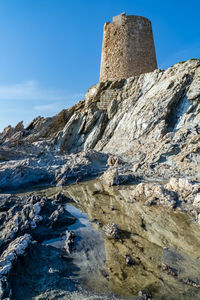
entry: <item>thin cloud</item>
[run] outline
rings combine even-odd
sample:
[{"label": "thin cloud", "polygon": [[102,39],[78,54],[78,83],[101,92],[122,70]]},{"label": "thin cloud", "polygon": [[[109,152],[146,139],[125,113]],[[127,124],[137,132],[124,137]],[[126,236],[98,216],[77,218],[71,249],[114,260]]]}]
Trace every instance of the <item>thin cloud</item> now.
[{"label": "thin cloud", "polygon": [[38,105],[34,107],[34,111],[35,110],[39,112],[47,112],[45,113],[54,112],[56,111],[60,108],[61,104],[59,103],[49,103],[51,104]]},{"label": "thin cloud", "polygon": [[53,90],[42,88],[37,81],[33,80],[23,82],[14,84],[6,85],[0,85],[0,100],[51,100],[55,101],[68,100],[73,100],[74,98],[79,99],[83,97],[83,94],[79,93],[75,94],[71,94],[66,91],[62,90]]}]

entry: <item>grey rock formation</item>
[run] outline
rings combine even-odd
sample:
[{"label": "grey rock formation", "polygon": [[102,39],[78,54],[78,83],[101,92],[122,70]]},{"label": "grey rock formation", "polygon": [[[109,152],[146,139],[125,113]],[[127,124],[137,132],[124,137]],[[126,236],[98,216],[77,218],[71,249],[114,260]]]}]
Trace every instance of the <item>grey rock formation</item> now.
[{"label": "grey rock formation", "polygon": [[[141,249],[138,244],[146,239],[143,258],[149,257],[149,240],[153,249],[159,247],[159,256],[163,255],[162,247],[170,245],[182,252],[186,251],[195,259],[199,259],[200,187],[200,60],[190,60],[184,63],[179,63],[166,70],[160,70],[117,81],[100,83],[90,88],[83,101],[51,118],[38,117],[25,128],[21,122],[14,128],[8,126],[0,135],[0,191],[9,190],[9,194],[0,194],[0,278],[0,292],[3,297],[11,297],[8,276],[21,251],[25,254],[30,236],[38,242],[57,237],[66,232],[67,226],[74,223],[75,219],[64,207],[69,198],[84,202],[85,210],[92,219],[100,220],[105,233],[114,239],[105,239],[107,243],[124,250],[121,256],[123,263],[128,269],[135,268],[142,272],[138,276],[143,280],[144,271],[149,273],[149,260],[153,264],[152,271],[153,276],[150,285],[160,284],[160,258],[154,273],[154,260],[148,259],[148,263],[144,263],[145,268],[140,270],[137,264],[138,259],[130,249]],[[102,180],[90,190],[89,184],[76,192],[77,184],[71,186],[67,197],[61,194],[48,198],[31,194],[20,196],[10,194],[11,190],[22,188],[31,189],[35,186],[50,185],[62,186],[100,176]],[[188,278],[184,272],[181,283],[188,286],[199,288],[199,283],[194,276]],[[136,232],[135,241],[130,247],[120,247],[122,238],[125,244],[129,232]],[[124,256],[128,253],[132,256],[136,264],[130,266],[125,265]],[[119,190],[119,186],[114,186],[134,180],[134,186]],[[167,263],[167,255],[163,263],[167,266],[163,276],[176,267]],[[101,217],[97,218],[89,209],[94,205]],[[115,271],[113,277],[123,278],[124,272]],[[112,250],[109,255],[111,267],[113,262]],[[116,217],[108,220],[108,212]],[[118,290],[118,286],[113,283],[113,291]],[[131,286],[138,292],[138,289],[134,282]],[[93,202],[94,196],[101,200]],[[130,219],[127,226],[125,226],[126,219]],[[34,248],[42,248],[46,245],[40,245]],[[188,211],[189,217],[182,213]],[[157,261],[157,254],[153,256]],[[147,296],[141,294],[142,299]],[[169,286],[167,291],[171,294]]]},{"label": "grey rock formation", "polygon": [[102,228],[106,236],[107,236],[114,239],[119,239],[120,237],[120,232],[118,227],[117,224],[111,223],[107,223],[109,224],[105,224]]},{"label": "grey rock formation", "polygon": [[[200,154],[199,150],[200,136],[200,60],[190,60],[184,63],[179,63],[166,70],[159,70],[122,80],[111,82],[100,83],[90,88],[83,101],[51,118],[37,117],[25,130],[20,122],[15,128],[7,127],[0,136],[0,188],[10,187],[17,188],[22,185],[52,183],[67,184],[71,181],[82,180],[98,175],[106,170],[107,155],[120,159],[117,163],[118,173],[127,171],[134,176],[168,179],[172,177],[185,177],[199,181],[199,170]],[[110,158],[107,165],[114,164]]]},{"label": "grey rock formation", "polygon": [[9,285],[8,277],[12,269],[14,264],[17,260],[19,256],[23,256],[27,248],[31,242],[31,236],[27,234],[25,234],[25,235],[18,238],[12,242],[9,246],[3,253],[0,258],[0,298],[3,299],[8,299],[12,296],[12,292]]},{"label": "grey rock formation", "polygon": [[[61,204],[59,202],[61,196],[56,195],[55,197],[48,198],[28,194],[24,196],[14,195],[0,195],[0,299],[13,299],[12,294],[12,290],[10,283],[11,278],[14,278],[15,267],[20,257],[32,254],[28,252],[31,244],[34,249],[34,244],[43,242],[45,239],[59,237],[66,228],[66,226],[73,224],[76,220],[65,208],[65,204]],[[64,203],[64,194],[62,197],[62,202]]]}]

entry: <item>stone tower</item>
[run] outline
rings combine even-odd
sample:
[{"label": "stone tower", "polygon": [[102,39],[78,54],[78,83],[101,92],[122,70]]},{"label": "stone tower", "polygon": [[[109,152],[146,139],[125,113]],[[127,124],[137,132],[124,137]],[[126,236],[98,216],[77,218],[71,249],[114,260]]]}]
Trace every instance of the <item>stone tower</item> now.
[{"label": "stone tower", "polygon": [[104,26],[104,31],[100,75],[100,82],[108,80],[115,80],[123,78],[126,78],[155,70],[157,67],[157,63],[154,44],[151,22],[146,18],[139,16],[130,15],[128,16],[124,13],[121,14],[112,18],[114,23],[106,22]]}]

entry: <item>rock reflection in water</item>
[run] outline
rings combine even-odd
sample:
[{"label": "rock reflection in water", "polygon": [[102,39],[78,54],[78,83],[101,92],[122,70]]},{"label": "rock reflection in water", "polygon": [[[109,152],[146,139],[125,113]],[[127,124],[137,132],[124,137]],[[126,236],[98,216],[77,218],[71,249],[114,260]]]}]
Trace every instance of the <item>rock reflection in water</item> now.
[{"label": "rock reflection in water", "polygon": [[87,215],[71,205],[67,205],[67,209],[72,215],[76,217],[78,221],[72,225],[68,227],[68,230],[72,230],[75,234],[75,249],[69,254],[73,259],[74,265],[78,266],[78,268],[75,273],[76,273],[76,279],[91,289],[96,290],[99,292],[109,292],[108,287],[107,274],[107,270],[105,262],[105,254],[104,241],[102,233],[94,229],[88,220]]},{"label": "rock reflection in water", "polygon": [[[200,231],[200,227],[191,221],[189,216],[180,212],[158,206],[147,207],[141,202],[131,203],[134,186],[109,187],[104,185],[99,181],[92,181],[71,186],[65,189],[65,194],[79,203],[82,209],[87,213],[89,218],[98,229],[101,229],[103,225],[110,223],[117,224],[121,232],[121,239],[111,239],[105,236],[104,240],[106,255],[106,261],[109,273],[109,287],[111,291],[125,297],[131,297],[138,294],[141,289],[147,289],[154,295],[154,299],[200,299]],[[127,255],[132,258],[132,263],[127,265]]]}]

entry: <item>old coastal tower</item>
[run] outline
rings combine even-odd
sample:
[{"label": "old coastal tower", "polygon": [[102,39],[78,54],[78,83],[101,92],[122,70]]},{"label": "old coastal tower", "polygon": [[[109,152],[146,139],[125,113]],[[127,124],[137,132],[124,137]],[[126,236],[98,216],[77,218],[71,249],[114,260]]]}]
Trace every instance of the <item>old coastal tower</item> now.
[{"label": "old coastal tower", "polygon": [[106,22],[104,26],[103,44],[102,51],[100,75],[100,82],[108,80],[115,80],[123,78],[126,78],[155,70],[157,67],[157,63],[154,44],[151,21],[141,16],[127,15],[123,13],[113,18],[113,23]]}]

